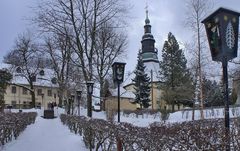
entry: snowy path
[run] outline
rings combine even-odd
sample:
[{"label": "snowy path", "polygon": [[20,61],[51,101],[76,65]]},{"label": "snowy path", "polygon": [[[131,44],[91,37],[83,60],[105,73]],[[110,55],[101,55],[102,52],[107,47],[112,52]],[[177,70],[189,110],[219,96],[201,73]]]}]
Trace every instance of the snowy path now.
[{"label": "snowy path", "polygon": [[9,143],[4,146],[3,151],[87,151],[83,142],[81,136],[71,133],[67,127],[62,124],[59,118],[51,119],[44,119],[38,116],[36,120],[35,124],[29,125],[26,129],[17,139]]}]

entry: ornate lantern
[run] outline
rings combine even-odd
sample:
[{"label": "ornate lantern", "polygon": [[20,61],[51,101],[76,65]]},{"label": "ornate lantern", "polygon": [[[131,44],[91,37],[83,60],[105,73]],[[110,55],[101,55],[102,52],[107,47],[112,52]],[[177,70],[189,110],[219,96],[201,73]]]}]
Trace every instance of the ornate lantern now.
[{"label": "ornate lantern", "polygon": [[113,79],[114,83],[118,83],[119,84],[123,82],[124,77],[124,73],[125,65],[127,63],[118,62],[114,62],[112,66],[113,72]]},{"label": "ornate lantern", "polygon": [[118,122],[120,122],[120,85],[123,81],[124,77],[124,72],[125,64],[127,63],[118,62],[114,62],[112,66],[113,72],[113,79],[114,83],[117,83],[118,87]]},{"label": "ornate lantern", "polygon": [[220,8],[217,10],[201,22],[204,23],[207,35],[210,48],[213,61],[223,61],[223,59],[227,59],[225,60],[228,61],[236,57],[237,57],[238,39],[238,34],[239,16],[240,14],[231,10],[223,8]]},{"label": "ornate lantern", "polygon": [[87,81],[86,85],[87,83],[87,92],[91,95],[93,92],[93,88],[94,82],[92,81]]}]

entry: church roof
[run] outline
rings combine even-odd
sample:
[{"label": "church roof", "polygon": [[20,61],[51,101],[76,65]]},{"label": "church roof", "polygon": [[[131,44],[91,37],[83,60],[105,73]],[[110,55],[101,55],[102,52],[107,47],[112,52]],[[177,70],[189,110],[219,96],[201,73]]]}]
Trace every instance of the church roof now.
[{"label": "church roof", "polygon": [[[37,86],[54,87],[58,87],[58,84],[53,84],[51,80],[55,77],[54,72],[54,71],[50,69],[44,68],[43,71],[44,71],[44,75],[37,74],[36,78],[36,82],[34,82],[34,85]],[[21,75],[22,74],[17,72],[17,67],[14,67],[9,64],[1,63],[0,65],[0,69],[7,69],[13,76],[11,83],[19,84],[24,85],[29,85],[29,84],[26,78],[25,78]]]},{"label": "church roof", "polygon": [[[135,97],[134,93],[130,91],[125,90],[123,87],[120,87],[120,96],[124,98],[129,98],[134,99]],[[113,94],[111,95],[117,97],[118,95],[117,89],[110,89],[110,93]]]}]

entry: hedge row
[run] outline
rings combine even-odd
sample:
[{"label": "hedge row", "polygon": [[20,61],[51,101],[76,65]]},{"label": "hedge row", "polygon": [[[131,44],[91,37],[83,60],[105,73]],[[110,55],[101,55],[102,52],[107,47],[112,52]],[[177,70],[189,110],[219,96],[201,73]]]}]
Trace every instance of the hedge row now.
[{"label": "hedge row", "polygon": [[[206,120],[202,120],[172,124],[167,125],[162,123],[154,123],[147,127],[138,127],[128,123],[112,123],[104,120],[98,119],[90,119],[85,117],[81,117],[73,116],[62,114],[61,119],[62,123],[68,126],[71,131],[82,136],[84,141],[87,148],[92,148],[96,150],[101,150],[105,151],[112,150],[116,150],[117,143],[117,139],[120,139],[121,141],[122,150],[129,151],[158,151],[165,150],[163,151],[186,150],[196,151],[203,150],[224,150],[227,143],[225,133],[224,123],[223,119]],[[235,119],[231,121],[230,142],[231,150],[240,150],[240,133],[239,122]]]},{"label": "hedge row", "polygon": [[1,146],[10,141],[17,138],[22,131],[29,125],[35,122],[35,120],[37,115],[38,114],[34,112],[30,112],[28,113],[0,113],[0,146]]}]

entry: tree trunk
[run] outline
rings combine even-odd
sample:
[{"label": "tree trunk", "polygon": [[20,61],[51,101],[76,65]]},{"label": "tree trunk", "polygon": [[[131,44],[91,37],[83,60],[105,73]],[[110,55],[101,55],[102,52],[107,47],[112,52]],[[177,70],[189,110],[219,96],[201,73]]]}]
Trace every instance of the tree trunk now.
[{"label": "tree trunk", "polygon": [[35,108],[36,99],[35,98],[35,93],[34,89],[33,84],[34,83],[30,82],[30,87],[32,91],[30,91],[31,95],[32,102],[31,105],[32,108]]},{"label": "tree trunk", "polygon": [[200,36],[200,27],[199,18],[197,21],[197,32],[198,38],[197,36],[198,40],[197,38],[198,46],[198,64],[199,70],[200,86],[200,109],[201,119],[204,119],[203,108],[204,110],[203,101],[203,85],[202,76],[202,72],[201,57],[201,51]]},{"label": "tree trunk", "polygon": [[63,86],[60,86],[58,95],[59,99],[59,107],[62,107],[63,105],[64,89],[64,88],[61,87]]},{"label": "tree trunk", "polygon": [[106,111],[105,110],[105,100],[104,87],[104,81],[101,77],[100,79],[100,110]]},{"label": "tree trunk", "polygon": [[0,112],[3,112],[4,110],[5,105],[4,98],[4,93],[1,89],[0,91]]},{"label": "tree trunk", "polygon": [[172,112],[174,112],[174,102],[172,105]]},{"label": "tree trunk", "polygon": [[195,102],[193,103],[192,114],[192,121],[196,120],[195,119]]}]

